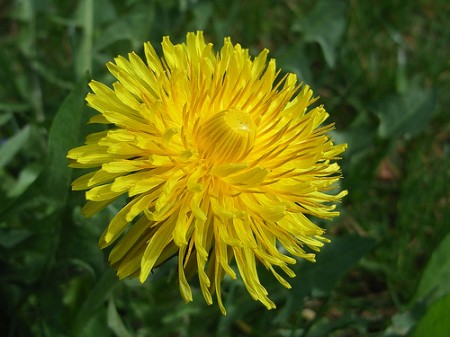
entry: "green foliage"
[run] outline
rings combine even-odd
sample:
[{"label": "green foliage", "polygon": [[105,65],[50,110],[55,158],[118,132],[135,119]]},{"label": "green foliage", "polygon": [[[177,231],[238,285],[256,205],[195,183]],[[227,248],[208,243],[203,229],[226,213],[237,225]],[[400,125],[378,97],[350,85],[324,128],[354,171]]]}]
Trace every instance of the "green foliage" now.
[{"label": "green foliage", "polygon": [[410,138],[420,133],[430,120],[435,109],[435,105],[436,101],[435,94],[432,89],[416,88],[411,88],[404,93],[396,95],[383,101],[378,109],[377,114],[380,120],[378,131],[379,137],[385,139],[394,139],[400,137],[405,137]]},{"label": "green foliage", "polygon": [[450,309],[450,294],[441,299],[435,302],[424,316],[419,322],[417,326],[411,335],[411,337],[418,337],[425,336],[429,335],[439,337],[443,337],[448,336],[450,329],[450,323],[448,319],[446,319],[448,316],[448,312]]},{"label": "green foliage", "polygon": [[346,15],[347,3],[346,1],[336,1],[331,7],[328,1],[323,0],[317,2],[313,9],[305,16],[295,22],[292,28],[293,31],[303,32],[303,38],[306,43],[310,43],[315,42],[319,44],[322,50],[326,62],[329,67],[334,67],[336,60],[336,50],[338,46],[346,27],[347,19]]},{"label": "green foliage", "polygon": [[448,234],[433,253],[428,264],[423,273],[416,293],[416,297],[419,301],[421,299],[428,303],[432,303],[444,295],[450,293],[450,285],[448,281],[450,278],[450,234]]},{"label": "green foliage", "polygon": [[[450,101],[450,65],[448,58],[450,6],[446,0],[429,1],[281,0],[216,1],[200,0],[68,0],[13,0],[0,5],[0,244],[0,330],[2,336],[119,336],[332,336],[448,336],[450,329],[446,316],[450,303],[448,280],[450,255],[449,217],[450,117],[447,111]],[[331,241],[317,257],[317,264],[298,263],[290,291],[283,288],[262,268],[261,279],[278,306],[277,311],[267,311],[251,300],[242,283],[224,279],[226,317],[215,307],[206,307],[198,286],[193,287],[194,303],[184,304],[176,286],[175,261],[157,269],[145,284],[117,279],[97,245],[101,232],[117,210],[113,205],[92,218],[84,219],[81,214],[83,194],[69,191],[73,173],[67,166],[66,151],[79,144],[94,127],[85,125],[92,112],[84,103],[89,78],[112,82],[104,63],[133,50],[142,55],[143,42],[150,40],[158,50],[162,35],[170,35],[174,42],[183,41],[186,31],[204,30],[207,41],[220,45],[226,35],[248,48],[253,55],[266,46],[283,70],[293,72],[312,87],[336,124],[335,141],[350,144],[343,158],[344,187],[350,192],[340,209],[342,216],[332,224],[326,224]]]}]

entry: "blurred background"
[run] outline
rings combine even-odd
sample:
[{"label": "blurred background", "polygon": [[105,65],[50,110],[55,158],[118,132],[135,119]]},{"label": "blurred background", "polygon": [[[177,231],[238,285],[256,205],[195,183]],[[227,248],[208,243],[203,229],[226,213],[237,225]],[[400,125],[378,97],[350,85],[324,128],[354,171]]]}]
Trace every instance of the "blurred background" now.
[{"label": "blurred background", "polygon": [[[66,0],[0,0],[0,336],[97,336],[171,336],[276,336],[285,337],[356,336],[450,336],[450,226],[450,113],[450,3],[445,0],[346,0],[214,0]],[[330,223],[321,222],[332,241],[319,255],[316,264],[300,262],[294,268],[298,276],[290,281],[294,289],[286,290],[261,268],[261,279],[279,308],[271,312],[252,300],[241,283],[224,280],[226,316],[222,316],[216,306],[206,306],[194,278],[194,303],[184,304],[178,291],[175,260],[156,271],[143,286],[136,280],[118,281],[107,262],[107,252],[97,248],[97,239],[117,210],[112,206],[93,218],[83,219],[80,209],[85,199],[82,192],[70,192],[70,183],[78,173],[67,168],[66,150],[81,144],[86,134],[94,131],[86,122],[93,113],[84,103],[89,79],[112,83],[104,63],[134,50],[142,56],[143,42],[150,41],[158,51],[163,35],[170,35],[174,43],[185,41],[186,31],[204,30],[206,39],[219,49],[226,35],[250,50],[253,56],[266,47],[283,72],[293,72],[312,87],[336,124],[334,141],[350,145],[341,162],[344,174],[343,187],[350,192],[339,207],[342,216]]]}]

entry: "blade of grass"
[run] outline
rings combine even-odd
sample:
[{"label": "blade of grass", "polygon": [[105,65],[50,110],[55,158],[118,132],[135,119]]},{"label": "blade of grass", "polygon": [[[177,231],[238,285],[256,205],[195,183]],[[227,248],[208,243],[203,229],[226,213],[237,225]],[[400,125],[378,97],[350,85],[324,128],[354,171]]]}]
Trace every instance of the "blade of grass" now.
[{"label": "blade of grass", "polygon": [[30,126],[26,126],[0,146],[0,168],[5,167],[10,161],[20,150],[26,143],[29,137],[30,133]]},{"label": "blade of grass", "polygon": [[88,324],[89,321],[94,318],[99,308],[103,305],[114,286],[118,283],[118,279],[114,272],[110,269],[107,269],[89,293],[79,309],[72,322],[69,335],[74,337],[83,336],[83,331]]}]

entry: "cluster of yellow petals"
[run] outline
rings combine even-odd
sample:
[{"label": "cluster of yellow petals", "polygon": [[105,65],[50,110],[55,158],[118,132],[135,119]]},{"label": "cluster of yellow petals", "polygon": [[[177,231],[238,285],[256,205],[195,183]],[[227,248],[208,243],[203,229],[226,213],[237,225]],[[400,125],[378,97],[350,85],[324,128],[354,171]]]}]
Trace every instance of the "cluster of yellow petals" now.
[{"label": "cluster of yellow petals", "polygon": [[150,43],[145,44],[145,62],[133,52],[126,59],[120,56],[106,66],[117,80],[111,88],[94,80],[90,84],[92,91],[86,98],[89,105],[100,113],[89,122],[111,125],[105,130],[88,136],[85,144],[68,152],[71,167],[97,169],[73,181],[73,190],[87,190],[84,214],[91,217],[125,194],[129,201],[113,218],[100,239],[100,248],[116,243],[108,258],[120,277],[139,277],[143,283],[153,269],[177,253],[178,257],[178,271],[181,294],[186,301],[192,301],[192,292],[187,280],[197,271],[202,292],[207,303],[211,304],[215,293],[221,312],[226,312],[221,299],[221,282],[226,275],[234,280],[239,274],[250,295],[270,309],[275,307],[258,277],[257,266],[262,263],[284,287],[291,287],[279,273],[280,269],[291,278],[295,276],[289,265],[296,263],[296,258],[314,261],[315,254],[327,239],[322,236],[324,231],[309,220],[308,215],[323,218],[331,218],[339,215],[334,206],[347,192],[336,193],[336,184],[341,178],[339,165],[334,162],[345,149],[345,145],[334,145],[328,134],[333,125],[322,125],[328,115],[322,106],[309,107],[315,100],[309,87],[298,83],[295,74],[288,74],[280,79],[274,60],[267,60],[268,51],[264,50],[253,59],[247,50],[225,38],[223,48],[216,54],[211,43],[206,45],[202,32],[188,33],[186,43],[173,45],[167,36],[162,41],[163,59],[159,57]]}]

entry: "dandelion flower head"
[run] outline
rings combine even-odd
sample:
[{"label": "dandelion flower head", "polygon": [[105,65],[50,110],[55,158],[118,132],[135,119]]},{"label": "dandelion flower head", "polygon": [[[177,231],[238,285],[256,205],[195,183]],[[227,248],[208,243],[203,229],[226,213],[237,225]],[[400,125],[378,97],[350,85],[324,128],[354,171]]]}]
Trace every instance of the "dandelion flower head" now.
[{"label": "dandelion flower head", "polygon": [[120,278],[137,277],[144,283],[152,270],[173,256],[178,255],[178,281],[181,294],[185,301],[192,301],[192,290],[187,280],[197,273],[202,293],[207,303],[212,304],[214,295],[222,313],[226,312],[222,302],[221,283],[225,276],[235,280],[239,275],[251,297],[270,309],[275,307],[258,276],[259,265],[266,267],[284,287],[291,287],[281,273],[291,277],[296,276],[290,267],[299,259],[314,261],[315,255],[327,240],[323,235],[324,231],[310,220],[310,216],[328,219],[338,216],[335,205],[347,192],[336,192],[336,185],[341,177],[339,165],[335,162],[347,146],[334,144],[329,134],[333,124],[323,125],[328,116],[323,106],[317,105],[311,89],[297,81],[296,75],[291,73],[281,76],[274,59],[268,60],[268,51],[264,50],[256,57],[251,57],[248,50],[226,38],[219,52],[215,52],[212,44],[205,42],[202,32],[187,34],[186,43],[174,44],[165,36],[162,42],[163,57],[159,57],[150,43],[144,45],[145,61],[133,52],[126,58],[120,56],[106,65],[117,81],[110,87],[96,81],[90,83],[91,92],[87,96],[88,105],[99,112],[89,122],[108,125],[105,131],[89,134],[84,145],[68,152],[71,167],[95,169],[72,182],[73,190],[87,190],[83,214],[88,217],[102,210],[124,194],[128,201],[112,219],[98,242],[101,248],[115,244],[108,258]]}]

